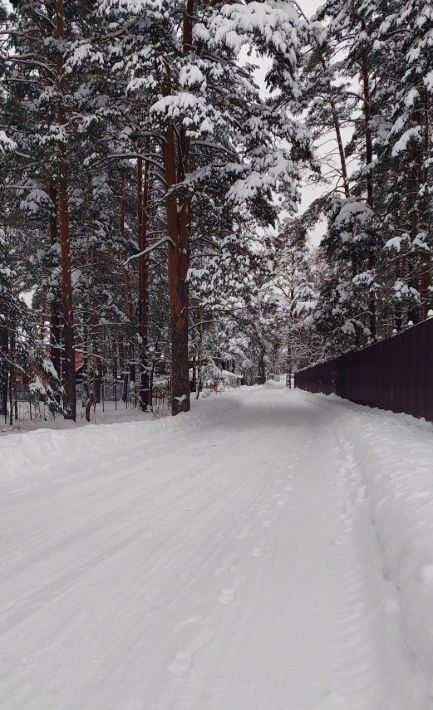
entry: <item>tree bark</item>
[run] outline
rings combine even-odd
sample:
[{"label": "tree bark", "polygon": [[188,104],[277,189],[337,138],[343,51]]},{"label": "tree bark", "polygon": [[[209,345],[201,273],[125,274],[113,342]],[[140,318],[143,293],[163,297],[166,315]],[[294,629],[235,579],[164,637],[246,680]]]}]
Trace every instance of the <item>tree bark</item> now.
[{"label": "tree bark", "polygon": [[[61,350],[62,346],[61,339],[61,319],[59,299],[59,294],[56,288],[51,295],[50,330],[50,355],[53,366],[57,374],[59,381],[61,380]],[[52,205],[49,221],[50,244],[54,245],[58,243],[57,205],[57,191],[52,183],[49,188],[49,193]]]},{"label": "tree bark", "polygon": [[8,401],[8,392],[9,366],[7,361],[9,346],[8,329],[4,326],[0,326],[0,415],[7,417]]},{"label": "tree bark", "polygon": [[[331,96],[330,101],[331,108],[338,149],[341,168],[341,172],[343,181],[343,186],[346,199],[349,198],[349,186],[347,165],[340,122],[338,115],[338,113],[334,99]],[[321,64],[326,76],[328,69],[324,55],[321,54]],[[330,85],[330,92],[332,89]]]},{"label": "tree bark", "polygon": [[[72,278],[68,187],[66,145],[63,138],[58,143],[58,196],[59,226],[61,250],[61,272],[64,350],[64,362],[63,373],[65,394],[64,401],[65,419],[76,420],[75,352]],[[66,123],[60,83],[62,71],[62,56],[59,50],[56,63],[58,84],[57,111],[57,121],[60,127],[65,127]],[[65,38],[64,25],[64,5],[63,0],[56,0],[56,31],[57,39],[60,43]]]},{"label": "tree bark", "polygon": [[[177,152],[176,147],[174,127],[169,124],[163,149],[165,176],[168,193],[166,200],[167,230],[172,242],[168,249],[168,274],[171,317],[171,393],[172,415],[190,410],[189,358],[188,353],[188,317],[189,299],[187,278],[190,258],[190,250],[189,241],[191,225],[190,208],[190,197],[185,194],[181,205],[177,209],[177,199],[170,194],[170,190],[183,179],[190,170],[190,142],[185,128],[181,128]],[[193,43],[193,22],[194,0],[187,0],[183,21],[183,50],[185,54],[191,52]],[[167,66],[164,88],[164,96],[170,95],[172,87],[170,70]]]},{"label": "tree bark", "polygon": [[8,392],[9,398],[9,423],[11,427],[14,422],[14,392],[15,388],[14,384],[14,380],[16,377],[15,369],[13,365],[15,358],[15,334],[13,330],[10,336],[10,346],[9,351],[10,355],[9,374]]},{"label": "tree bark", "polygon": [[[429,235],[430,230],[429,207],[428,199],[429,191],[428,168],[425,167],[427,159],[429,155],[429,110],[427,93],[424,89],[424,108],[418,112],[419,120],[423,134],[423,146],[419,149],[417,165],[418,171],[419,195],[419,202],[418,215],[419,229]],[[428,316],[431,300],[430,288],[431,282],[431,257],[430,252],[424,251],[420,259],[420,271],[419,286],[421,303],[420,308],[420,316],[421,320],[425,320]]]},{"label": "tree bark", "polygon": [[[131,326],[133,318],[133,313],[132,298],[130,277],[128,269],[122,261],[120,265],[124,283],[125,310],[130,326]],[[119,228],[120,234],[122,238],[122,242],[124,242],[125,232],[126,200],[125,196],[126,184],[125,176],[122,174],[120,178],[120,205]]]},{"label": "tree bark", "polygon": [[[367,177],[366,181],[367,193],[367,203],[371,210],[374,211],[374,186],[372,170],[373,156],[373,144],[371,126],[371,103],[368,58],[365,52],[362,61],[362,76],[364,107],[365,141]],[[375,293],[372,293],[369,300],[370,326],[371,337],[376,340],[377,330],[377,314]],[[374,243],[369,245],[368,262],[368,268],[373,271],[376,262]],[[367,30],[363,22],[363,32]]]},{"label": "tree bark", "polygon": [[[186,276],[189,253],[188,246],[186,242],[186,254],[182,252],[187,234],[183,230],[183,242],[180,237],[177,208],[177,200],[172,196],[168,195],[166,201],[167,230],[172,242],[168,248],[168,278],[171,326],[171,384],[172,414],[175,415],[190,408],[188,345],[188,291]],[[173,126],[168,126],[164,148],[164,156],[165,174],[168,191],[176,184],[176,149]]]},{"label": "tree bark", "polygon": [[[149,379],[148,346],[148,299],[149,279],[148,256],[144,255],[138,258],[138,330],[140,343],[139,348],[140,409],[147,412],[149,405]],[[147,247],[149,188],[149,165],[146,161],[143,175],[143,159],[138,157],[137,164],[137,210],[138,232],[138,246],[139,252],[143,252]]]}]

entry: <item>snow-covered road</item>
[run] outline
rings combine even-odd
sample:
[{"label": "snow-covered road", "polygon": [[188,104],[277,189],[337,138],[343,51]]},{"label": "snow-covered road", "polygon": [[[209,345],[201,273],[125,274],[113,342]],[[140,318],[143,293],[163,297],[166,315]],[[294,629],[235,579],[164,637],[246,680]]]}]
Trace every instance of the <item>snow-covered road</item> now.
[{"label": "snow-covered road", "polygon": [[433,428],[410,419],[367,410],[350,404],[270,385],[242,390],[199,403],[190,415],[156,422],[93,427],[72,431],[41,432],[5,437],[0,444],[0,521],[1,543],[0,611],[0,709],[5,710],[432,710],[433,606]]}]

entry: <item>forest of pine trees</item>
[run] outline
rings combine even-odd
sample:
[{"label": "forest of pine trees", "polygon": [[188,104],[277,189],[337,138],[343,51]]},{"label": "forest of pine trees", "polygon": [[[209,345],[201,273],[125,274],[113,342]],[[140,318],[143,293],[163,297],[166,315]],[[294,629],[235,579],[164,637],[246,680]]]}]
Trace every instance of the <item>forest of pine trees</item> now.
[{"label": "forest of pine trees", "polygon": [[[142,410],[149,409],[151,381],[158,364],[167,363],[171,372],[172,414],[190,409],[190,362],[197,363],[200,379],[215,377],[221,363],[230,362],[250,380],[287,363],[290,369],[371,343],[431,316],[431,221],[433,93],[433,0],[327,0],[312,19],[305,16],[301,5],[291,0],[96,0],[0,0],[0,414],[10,405],[18,373],[30,383],[30,391],[71,420],[77,418],[76,368],[81,363],[91,403],[100,377],[122,378],[127,387],[134,383]],[[303,184],[321,193],[303,212],[298,212]],[[322,237],[319,247],[309,242],[313,230]]]}]

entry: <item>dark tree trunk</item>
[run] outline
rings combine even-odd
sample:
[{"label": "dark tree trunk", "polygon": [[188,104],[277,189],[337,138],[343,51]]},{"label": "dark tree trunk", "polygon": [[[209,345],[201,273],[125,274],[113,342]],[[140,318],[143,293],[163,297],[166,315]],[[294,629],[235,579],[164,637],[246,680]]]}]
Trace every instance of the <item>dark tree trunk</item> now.
[{"label": "dark tree trunk", "polygon": [[[64,360],[63,374],[65,394],[64,401],[65,419],[76,420],[75,352],[74,334],[73,299],[71,264],[71,255],[69,209],[67,174],[66,147],[64,141],[58,141],[59,158],[58,163],[58,200],[61,253],[62,308],[63,312]],[[59,94],[57,101],[57,120],[60,125],[66,125],[63,103],[61,93],[60,80],[62,69],[62,56],[58,53],[57,60],[58,90]],[[60,41],[64,39],[64,9],[63,0],[56,0],[56,19],[57,39]]]},{"label": "dark tree trunk", "polygon": [[[423,144],[418,150],[417,162],[418,178],[418,198],[419,202],[418,211],[418,215],[419,229],[424,231],[428,236],[431,228],[429,216],[429,187],[428,172],[429,168],[425,167],[429,154],[430,131],[429,120],[429,105],[427,92],[423,90],[424,107],[417,112],[417,121],[421,126],[423,137],[424,137]],[[420,316],[421,320],[425,320],[428,316],[431,300],[430,288],[431,282],[431,256],[429,252],[425,250],[420,258],[420,269],[419,286],[421,302],[420,309]],[[431,248],[431,242],[427,245]]]},{"label": "dark tree trunk", "polygon": [[[408,209],[409,219],[410,225],[409,230],[412,242],[416,239],[422,226],[422,216],[423,209],[419,199],[419,193],[423,182],[423,178],[422,161],[423,163],[422,150],[417,144],[412,148],[411,155],[412,164],[408,170],[409,174],[408,185],[408,198],[409,202]],[[422,256],[417,256],[409,255],[406,259],[406,264],[409,274],[408,284],[416,291],[419,291],[422,300],[422,273],[424,260]],[[423,315],[422,303],[413,307],[408,310],[408,320],[416,324],[422,319]],[[419,111],[415,111],[412,117],[415,123],[420,123],[420,115]]]},{"label": "dark tree trunk", "polygon": [[101,404],[101,391],[103,375],[103,368],[100,356],[96,356],[95,359],[96,363],[94,375],[94,394],[95,404]]},{"label": "dark tree trunk", "polygon": [[190,387],[190,391],[194,394],[197,390],[197,367],[196,356],[194,356],[193,359],[193,365],[192,369],[193,369],[192,379]]},{"label": "dark tree trunk", "polygon": [[[172,414],[190,410],[190,398],[188,336],[189,290],[187,279],[190,260],[191,202],[189,194],[185,193],[182,198],[182,203],[177,211],[177,232],[176,249],[171,248],[171,272],[174,282],[171,291],[171,300],[174,306],[172,313]],[[190,160],[190,142],[186,129],[182,127],[179,138],[177,156],[177,183],[182,182],[191,169]],[[183,50],[186,55],[193,51],[193,26],[194,0],[187,0],[183,21]],[[173,175],[176,181],[176,168]],[[173,157],[175,153],[175,148],[173,144]]]},{"label": "dark tree trunk", "polygon": [[[168,194],[166,201],[167,230],[171,241],[168,248],[168,278],[170,309],[171,341],[171,391],[172,411],[173,415],[190,409],[189,366],[188,349],[188,292],[187,275],[189,260],[189,212],[183,204],[181,209],[182,217],[178,214],[176,198]],[[176,146],[173,126],[168,126],[163,148],[165,176],[168,191],[177,184]],[[164,90],[165,95],[169,95],[171,91],[171,79],[168,73]]]},{"label": "dark tree trunk", "polygon": [[[347,165],[342,134],[341,126],[335,101],[331,96],[330,102],[337,144],[338,149],[343,183],[343,187],[346,199],[349,197],[349,186]],[[328,67],[323,54],[321,57],[321,63],[325,77],[328,73]]]},{"label": "dark tree trunk", "polygon": [[[362,62],[362,76],[364,107],[365,139],[366,157],[367,177],[366,181],[367,185],[367,205],[374,211],[374,186],[372,169],[373,157],[373,143],[371,127],[371,100],[369,74],[368,58],[365,53]],[[370,330],[373,339],[376,339],[377,331],[377,319],[376,298],[373,292],[369,298]],[[369,248],[368,261],[368,269],[373,270],[376,264],[375,243],[374,235],[372,233],[371,238],[372,242]],[[363,31],[367,30],[363,22]]]},{"label": "dark tree trunk", "polygon": [[[395,327],[398,332],[400,332],[402,328],[402,310],[401,305],[398,301],[395,306]],[[395,262],[395,275],[397,280],[400,280],[402,275],[402,257],[398,256]]]},{"label": "dark tree trunk", "polygon": [[198,328],[198,344],[196,366],[197,373],[196,394],[196,399],[199,399],[200,393],[203,387],[202,376],[202,360],[203,338],[203,324],[202,322],[203,318],[200,306],[197,310]]},{"label": "dark tree trunk", "polygon": [[13,381],[16,376],[15,369],[12,364],[14,355],[14,345],[12,341],[12,335],[11,338],[11,346],[10,348],[11,362],[9,366],[9,380],[8,384],[9,406],[9,423],[11,427],[13,425],[14,417],[14,383]]},{"label": "dark tree trunk", "polygon": [[[61,312],[59,300],[59,292],[56,288],[51,295],[50,330],[50,355],[52,363],[60,382],[61,379],[61,352],[62,348],[61,337]],[[57,204],[57,192],[54,186],[50,184],[49,192],[52,204],[49,222],[50,243],[53,245],[58,244]]]},{"label": "dark tree trunk", "polygon": [[[125,307],[126,314],[129,322],[129,326],[131,327],[133,319],[133,313],[132,294],[130,277],[128,269],[122,261],[121,265],[121,269],[124,281]],[[124,175],[122,175],[120,185],[121,198],[120,205],[120,210],[119,227],[122,238],[125,238],[125,227],[126,205],[125,192],[126,188]]]},{"label": "dark tree trunk", "polygon": [[129,371],[125,369],[124,368],[123,375],[122,400],[125,404],[126,403],[128,402],[128,398],[129,378]]},{"label": "dark tree trunk", "polygon": [[[173,415],[190,409],[189,361],[188,350],[188,320],[189,298],[187,277],[190,258],[190,242],[191,219],[190,212],[191,202],[188,194],[184,193],[178,210],[178,199],[171,194],[172,188],[184,180],[185,176],[190,170],[190,142],[186,131],[182,126],[176,148],[174,125],[169,125],[162,148],[163,153],[165,177],[167,190],[166,205],[167,231],[171,241],[168,248],[168,271],[171,336],[171,398]],[[185,54],[191,53],[193,46],[193,22],[194,0],[187,0],[183,20],[183,50]],[[172,85],[170,71],[167,67],[163,90],[165,96],[171,95]]]},{"label": "dark tree trunk", "polygon": [[259,361],[259,378],[263,380],[265,380],[266,376],[265,359],[264,360],[265,356],[264,353],[261,353]]},{"label": "dark tree trunk", "polygon": [[0,415],[7,417],[8,405],[7,406],[8,398],[9,365],[7,361],[8,353],[8,331],[6,327],[0,327]]},{"label": "dark tree trunk", "polygon": [[[138,260],[138,273],[139,278],[138,289],[138,329],[140,342],[139,349],[140,406],[143,412],[149,409],[149,373],[148,350],[148,299],[149,279],[148,256],[143,254]],[[138,229],[138,246],[139,252],[143,252],[148,246],[147,232],[148,228],[149,186],[149,165],[146,161],[143,176],[143,162],[140,157],[137,161],[137,207]]]}]

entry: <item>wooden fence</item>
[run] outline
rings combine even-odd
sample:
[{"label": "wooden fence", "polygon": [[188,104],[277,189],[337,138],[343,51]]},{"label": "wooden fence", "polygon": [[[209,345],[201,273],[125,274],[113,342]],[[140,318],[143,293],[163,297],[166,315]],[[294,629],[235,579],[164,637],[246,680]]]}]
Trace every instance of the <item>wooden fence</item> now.
[{"label": "wooden fence", "polygon": [[433,319],[429,319],[394,336],[358,351],[350,352],[339,357],[299,371],[295,376],[295,386],[304,390],[329,394],[334,393],[353,402],[396,412],[404,412],[433,421]]}]

